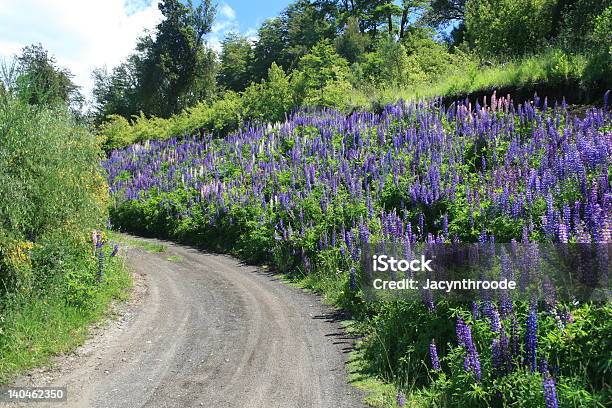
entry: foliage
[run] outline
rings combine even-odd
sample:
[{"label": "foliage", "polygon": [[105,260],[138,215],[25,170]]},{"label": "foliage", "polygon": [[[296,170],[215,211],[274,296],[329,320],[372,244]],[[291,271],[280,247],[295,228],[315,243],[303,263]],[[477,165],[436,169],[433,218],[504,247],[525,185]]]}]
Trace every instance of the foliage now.
[{"label": "foliage", "polygon": [[559,49],[551,49],[538,55],[515,59],[502,65],[482,65],[472,54],[457,52],[450,55],[451,60],[450,67],[442,76],[432,82],[417,83],[412,86],[406,86],[386,88],[380,87],[371,87],[353,90],[348,106],[367,106],[372,103],[383,106],[401,99],[408,100],[420,98],[432,98],[438,96],[449,98],[468,95],[475,92],[490,91],[501,88],[529,88],[536,84],[548,84],[552,87],[557,84],[572,80],[581,84],[581,88],[585,90],[598,81],[609,79],[609,64],[596,63],[603,60],[593,57],[588,58],[584,55],[568,53]]},{"label": "foliage", "polygon": [[486,0],[468,0],[466,4],[465,21],[468,41],[485,57],[500,56],[510,56],[523,55],[529,52],[533,52],[544,44],[551,27],[552,0],[502,0],[498,1]]},{"label": "foliage", "polygon": [[594,25],[594,29],[590,37],[590,45],[592,48],[593,55],[588,64],[585,70],[585,80],[592,83],[603,82],[608,90],[612,85],[612,44],[611,38],[612,26],[612,5],[605,9],[605,11],[595,19]]},{"label": "foliage", "polygon": [[218,84],[224,88],[236,91],[241,91],[247,86],[250,74],[249,69],[249,65],[252,59],[252,50],[251,45],[247,38],[235,33],[230,33],[224,39],[222,43],[222,49],[220,57],[220,66],[218,74]]},{"label": "foliage", "polygon": [[287,112],[294,107],[294,98],[289,78],[281,68],[273,62],[268,72],[268,79],[257,84],[253,83],[246,89],[242,95],[242,101],[244,108],[244,113],[245,117],[255,121],[264,121],[274,122],[283,120]]},{"label": "foliage", "polygon": [[[104,265],[93,255],[92,230],[103,225],[107,219],[108,187],[101,173],[99,162],[102,152],[95,139],[77,120],[66,105],[34,106],[11,95],[0,98],[0,196],[4,198],[0,202],[0,383],[5,384],[15,375],[35,365],[46,362],[51,355],[68,350],[84,340],[87,325],[102,316],[111,300],[124,295],[124,290],[129,284],[129,277],[122,263],[111,255],[113,250],[105,244],[95,251],[107,251]],[[99,271],[105,272],[103,281],[98,283]]]},{"label": "foliage", "polygon": [[343,30],[342,34],[337,37],[335,41],[335,47],[338,54],[344,58],[350,63],[354,63],[360,60],[368,47],[369,43],[369,38],[359,30],[359,21],[354,17],[350,17],[347,22]]},{"label": "foliage", "polygon": [[99,224],[104,216],[104,200],[106,185],[96,164],[100,153],[95,141],[84,127],[77,125],[65,107],[57,107],[45,109],[32,107],[13,98],[0,102],[0,190],[3,197],[11,197],[11,200],[3,200],[0,206],[0,227],[5,235],[17,239],[35,241],[46,235],[63,229],[78,228],[86,230]]},{"label": "foliage", "polygon": [[139,113],[142,109],[142,105],[139,99],[139,94],[138,76],[136,71],[137,57],[133,55],[114,68],[110,74],[105,68],[95,69],[92,74],[94,83],[93,92],[95,117],[94,120],[98,125],[104,120],[113,120],[113,115],[121,116],[126,119]]},{"label": "foliage", "polygon": [[314,46],[311,51],[300,59],[298,65],[298,70],[295,77],[296,96],[306,106],[339,106],[346,93],[351,88],[348,78],[350,74],[348,67],[348,62],[336,53],[334,48],[328,41],[323,41]]},{"label": "foliage", "polygon": [[81,108],[83,98],[79,91],[79,87],[72,82],[72,75],[69,70],[58,66],[54,58],[39,44],[25,47],[21,50],[21,54],[11,60],[2,61],[0,68],[0,96],[7,97],[17,97],[21,100],[32,105],[58,105],[69,104],[75,111]]},{"label": "foliage", "polygon": [[[387,37],[380,40],[376,47],[376,51],[366,54],[364,63],[359,68],[363,79],[378,86],[399,86],[407,82],[406,78],[410,70],[413,78],[422,74],[415,65],[411,66],[405,47],[401,42],[396,42],[391,37]],[[423,79],[421,75],[419,80]]]},{"label": "foliage", "polygon": [[159,3],[159,8],[164,18],[157,26],[154,34],[149,34],[139,39],[135,53],[131,55],[125,63],[114,69],[110,75],[101,70],[96,70],[94,95],[99,116],[113,114],[132,115],[142,111],[147,115],[167,117],[212,96],[215,84],[216,69],[214,53],[205,47],[203,36],[210,32],[216,10],[209,0],[204,0],[195,8],[190,1],[184,3],[178,0],[164,0]]},{"label": "foliage", "polygon": [[124,300],[128,295],[127,289],[131,284],[131,278],[122,258],[108,256],[105,268],[105,280],[101,283],[90,284],[96,271],[96,261],[90,257],[85,259],[73,260],[63,265],[66,270],[66,281],[48,285],[44,293],[30,294],[21,292],[4,299],[0,308],[0,384],[10,383],[16,376],[35,366],[46,364],[53,355],[68,352],[84,342],[88,336],[88,327],[106,315],[110,303],[114,300]]},{"label": "foliage", "polygon": [[[565,47],[572,49],[586,48],[597,23],[598,18],[603,14],[605,10],[612,7],[612,2],[609,0],[579,0],[569,1],[558,1],[559,26],[556,30],[558,33],[558,42]],[[608,37],[607,43],[610,42]]]},{"label": "foliage", "polygon": [[[208,135],[139,144],[114,152],[104,164],[115,203],[110,213],[116,225],[137,233],[165,237],[216,250],[230,252],[250,262],[267,262],[324,294],[327,299],[351,311],[366,336],[361,347],[370,374],[394,383],[418,406],[541,406],[551,399],[551,388],[560,406],[604,406],[609,396],[611,308],[607,305],[510,301],[510,305],[484,298],[474,299],[483,314],[471,312],[469,304],[453,303],[437,295],[434,302],[402,300],[367,302],[358,286],[361,251],[370,242],[432,243],[481,242],[484,247],[496,241],[610,243],[609,176],[610,140],[610,110],[591,108],[580,118],[569,112],[564,104],[555,105],[534,95],[533,101],[516,106],[510,99],[493,97],[483,105],[458,102],[447,109],[437,101],[388,104],[380,113],[356,112],[348,116],[328,109],[295,112],[285,123],[272,127],[262,124],[216,140]],[[517,346],[501,358],[494,350],[507,338]],[[433,343],[438,359],[435,366],[429,360]]]},{"label": "foliage", "polygon": [[422,19],[429,25],[435,27],[446,27],[457,21],[462,21],[464,18],[466,0],[432,0],[429,5],[428,9]]}]

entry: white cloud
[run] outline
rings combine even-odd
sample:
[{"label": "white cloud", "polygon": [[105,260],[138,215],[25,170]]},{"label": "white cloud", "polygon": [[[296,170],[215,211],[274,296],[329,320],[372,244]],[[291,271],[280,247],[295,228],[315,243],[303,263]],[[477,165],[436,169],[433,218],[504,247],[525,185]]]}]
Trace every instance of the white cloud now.
[{"label": "white cloud", "polygon": [[236,19],[236,14],[234,9],[230,6],[229,5],[224,3],[219,8],[219,14],[227,19],[232,20]]},{"label": "white cloud", "polygon": [[215,20],[211,28],[211,32],[208,36],[207,41],[208,46],[210,47],[218,53],[220,52],[222,47],[221,42],[227,33],[232,32],[239,32],[239,24],[236,18],[236,14],[233,8],[226,3],[222,3],[218,8],[218,12]]},{"label": "white cloud", "polygon": [[91,72],[94,68],[105,65],[110,69],[119,63],[133,51],[138,37],[143,34],[145,29],[152,30],[162,18],[155,0],[97,0],[22,0],[1,3],[0,12],[0,55],[7,56],[13,55],[25,46],[35,43],[41,43],[57,60],[59,64],[70,69],[75,76],[75,82],[82,87],[87,96],[92,88]]},{"label": "white cloud", "polygon": [[244,34],[249,41],[254,42],[258,40],[258,30],[255,28],[250,28],[246,30]]},{"label": "white cloud", "polygon": [[[14,55],[27,45],[41,43],[56,59],[61,66],[69,69],[75,76],[74,81],[81,86],[85,96],[89,98],[93,83],[91,75],[94,68],[104,66],[110,70],[127,57],[134,49],[138,38],[144,34],[144,30],[153,30],[162,17],[155,0],[0,0],[0,58]],[[227,33],[241,31],[234,9],[226,3],[221,3],[210,33],[207,37],[207,44],[217,52],[221,51],[221,41]],[[253,38],[254,30],[249,30],[248,36]]]}]

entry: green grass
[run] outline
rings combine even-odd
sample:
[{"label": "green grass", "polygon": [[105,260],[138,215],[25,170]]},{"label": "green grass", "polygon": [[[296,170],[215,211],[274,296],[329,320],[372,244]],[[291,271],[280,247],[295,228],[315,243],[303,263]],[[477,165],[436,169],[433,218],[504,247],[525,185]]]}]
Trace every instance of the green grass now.
[{"label": "green grass", "polygon": [[174,262],[179,262],[183,259],[180,256],[176,255],[172,255],[165,258],[169,261]]},{"label": "green grass", "polygon": [[142,249],[148,252],[155,253],[161,253],[166,251],[166,246],[162,244],[156,243],[141,239],[129,236],[115,231],[108,232],[109,240],[125,245],[134,247]]},{"label": "green grass", "polygon": [[506,87],[527,87],[540,83],[548,83],[552,85],[571,79],[580,79],[584,77],[588,61],[586,56],[579,54],[570,54],[557,50],[552,49],[540,54],[527,57],[503,64],[497,64],[485,67],[479,66],[475,63],[468,63],[464,66],[454,68],[446,75],[434,82],[409,87],[378,89],[356,89],[350,96],[349,106],[358,107],[368,107],[373,101],[382,104],[392,103],[400,99],[409,100],[426,99],[438,96],[444,96],[449,97],[463,95],[479,91],[490,90]]},{"label": "green grass", "polygon": [[[383,381],[372,375],[368,369],[369,365],[358,342],[355,350],[351,352],[347,366],[348,376],[348,382],[353,386],[365,392],[366,396],[363,401],[370,406],[377,408],[393,408],[398,407],[396,400],[397,391],[394,385]],[[349,334],[361,335],[361,330],[357,328],[358,324],[350,319],[342,322],[345,331]]]},{"label": "green grass", "polygon": [[18,375],[34,367],[47,364],[53,355],[70,351],[83,343],[87,338],[89,325],[109,316],[109,305],[114,300],[125,300],[129,295],[129,288],[132,283],[123,258],[115,257],[112,262],[107,263],[104,282],[96,287],[87,308],[76,307],[67,304],[61,290],[55,290],[39,297],[24,295],[17,295],[6,305],[0,316],[0,384],[6,384]]}]

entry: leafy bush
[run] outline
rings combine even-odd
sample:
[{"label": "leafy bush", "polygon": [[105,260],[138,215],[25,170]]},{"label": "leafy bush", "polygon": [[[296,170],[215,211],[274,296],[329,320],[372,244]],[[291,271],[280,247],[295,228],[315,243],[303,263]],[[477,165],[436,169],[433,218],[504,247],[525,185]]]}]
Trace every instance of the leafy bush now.
[{"label": "leafy bush", "polygon": [[513,56],[521,55],[538,50],[545,42],[551,28],[552,8],[555,3],[551,0],[468,0],[465,13],[466,35],[471,44],[483,55],[488,57]]},{"label": "leafy bush", "polygon": [[593,54],[585,70],[585,79],[587,83],[592,83],[603,82],[606,88],[612,87],[612,40],[611,36],[612,28],[612,5],[605,9],[603,13],[596,18],[594,24],[594,29],[589,39]]},{"label": "leafy bush", "polygon": [[244,115],[246,118],[260,122],[264,121],[271,122],[281,121],[285,118],[285,114],[291,110],[295,105],[293,90],[290,83],[290,79],[280,66],[273,62],[268,72],[268,78],[257,84],[253,83],[244,91],[242,95],[244,110]]},{"label": "leafy bush", "polygon": [[327,41],[321,41],[313,47],[309,53],[305,55],[299,60],[298,67],[298,71],[294,73],[293,81],[297,100],[301,101],[301,105],[310,106],[323,106],[332,107],[341,105],[347,91],[351,89],[351,85],[348,81],[350,74],[347,61],[337,54],[333,46]]},{"label": "leafy bush", "polygon": [[[108,202],[107,186],[97,164],[101,157],[96,141],[84,127],[77,125],[68,110],[62,107],[52,108],[34,107],[11,98],[0,101],[0,196],[5,197],[0,204],[0,251],[6,259],[22,259],[24,248],[30,247],[33,253],[48,248],[54,248],[53,257],[35,257],[36,263],[32,266],[37,279],[45,280],[43,274],[61,272],[51,267],[78,252],[88,235],[88,231],[101,225],[104,221]],[[24,290],[33,285],[33,281],[26,282],[23,265],[15,268],[7,267],[16,262],[4,260],[0,276],[0,291],[9,282],[20,282],[18,286]],[[77,243],[82,245],[70,246]]]},{"label": "leafy bush", "polygon": [[[5,94],[0,100],[0,216],[0,384],[4,384],[20,371],[45,362],[49,355],[65,351],[82,341],[88,324],[101,317],[111,299],[122,295],[129,282],[129,276],[120,262],[106,249],[108,257],[103,265],[93,255],[92,230],[101,227],[107,219],[108,188],[99,165],[103,153],[96,140],[83,126],[79,125],[66,106],[38,107],[29,105]],[[114,146],[127,142],[124,122],[115,117],[115,127],[121,128],[107,142]],[[101,265],[106,273],[104,281],[98,283],[96,276]]]}]

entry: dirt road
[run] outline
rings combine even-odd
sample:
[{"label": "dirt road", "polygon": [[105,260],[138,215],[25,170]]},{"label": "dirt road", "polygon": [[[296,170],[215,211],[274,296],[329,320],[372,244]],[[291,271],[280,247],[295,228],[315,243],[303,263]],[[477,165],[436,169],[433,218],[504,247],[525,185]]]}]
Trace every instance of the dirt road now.
[{"label": "dirt road", "polygon": [[166,252],[154,254],[130,248],[127,255],[137,279],[136,301],[124,311],[123,316],[103,330],[71,356],[62,357],[53,369],[40,370],[18,381],[22,384],[68,386],[68,401],[60,406],[77,407],[206,407],[213,408],[334,407],[362,407],[360,392],[347,384],[345,361],[353,340],[343,333],[332,309],[322,305],[316,297],[282,283],[273,275],[227,256],[203,253],[193,249],[168,243]]}]

